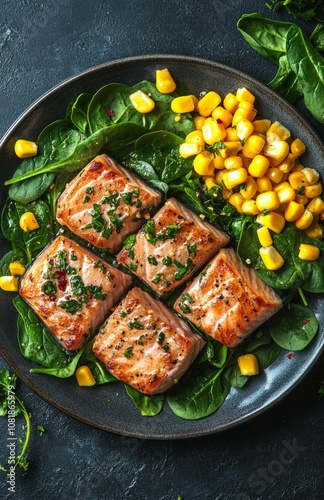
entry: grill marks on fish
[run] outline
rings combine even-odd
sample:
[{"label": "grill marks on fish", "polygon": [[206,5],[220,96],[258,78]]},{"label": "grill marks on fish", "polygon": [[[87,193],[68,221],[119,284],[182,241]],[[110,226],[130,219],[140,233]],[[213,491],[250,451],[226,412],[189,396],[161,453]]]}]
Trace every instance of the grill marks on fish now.
[{"label": "grill marks on fish", "polygon": [[174,305],[174,309],[182,314],[189,320],[203,331],[218,341],[230,347],[235,347],[258,327],[267,320],[282,307],[282,302],[275,292],[262,281],[253,270],[244,266],[233,249],[221,249],[217,255],[208,265],[205,269],[184,291]]},{"label": "grill marks on fish", "polygon": [[146,216],[151,214],[161,202],[161,195],[125,169],[114,160],[106,155],[100,155],[95,158],[70,182],[58,200],[57,211],[57,219],[60,224],[69,228],[72,232],[99,248],[104,248],[113,253],[119,250],[123,241],[128,234],[137,232],[146,220]]},{"label": "grill marks on fish", "polygon": [[196,215],[172,197],[163,206],[152,219],[148,221],[137,235],[132,246],[123,249],[117,256],[118,261],[127,267],[150,286],[154,291],[161,295],[171,291],[189,278],[211,258],[216,254],[219,249],[227,244],[229,240],[227,235],[210,224],[203,221]]},{"label": "grill marks on fish", "polygon": [[112,307],[118,303],[122,296],[130,286],[132,281],[131,277],[111,265],[69,238],[62,236],[58,236],[37,258],[33,264],[28,270],[21,281],[20,294],[28,303],[61,345],[68,351],[73,351],[81,348],[86,340],[94,335]]},{"label": "grill marks on fish", "polygon": [[161,303],[136,286],[128,294],[109,317],[102,332],[96,336],[93,346],[93,352],[114,376],[145,394],[150,395],[163,392],[176,383],[188,368],[204,345],[204,340],[198,335],[193,333],[184,321],[180,319]]}]

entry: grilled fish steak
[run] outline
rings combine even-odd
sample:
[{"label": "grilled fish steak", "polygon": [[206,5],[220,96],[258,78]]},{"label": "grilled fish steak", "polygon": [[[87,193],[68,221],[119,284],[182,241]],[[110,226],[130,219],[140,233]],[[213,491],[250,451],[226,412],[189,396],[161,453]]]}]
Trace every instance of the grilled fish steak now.
[{"label": "grilled fish steak", "polygon": [[106,323],[97,335],[93,345],[93,352],[115,377],[145,394],[150,395],[163,392],[175,384],[189,367],[205,343],[201,337],[190,330],[187,324],[161,303],[136,286],[131,290],[109,317]]},{"label": "grilled fish steak", "polygon": [[131,285],[131,277],[118,270],[91,252],[72,240],[62,235],[56,238],[37,258],[22,279],[19,294],[25,299],[58,341],[66,350],[73,351],[81,348],[86,340],[94,334],[109,312]]},{"label": "grilled fish steak", "polygon": [[112,253],[117,252],[121,247],[123,241],[128,234],[137,232],[146,220],[145,215],[155,212],[155,208],[161,203],[161,195],[124,168],[111,158],[106,155],[100,155],[95,158],[68,184],[58,200],[57,211],[57,219],[60,224],[66,226],[74,233],[97,247],[106,249]]},{"label": "grilled fish steak", "polygon": [[131,237],[125,241],[124,247],[117,256],[118,261],[128,268],[136,275],[144,281],[156,292],[161,295],[171,291],[189,278],[211,258],[215,255],[217,251],[228,243],[229,239],[227,235],[210,224],[202,220],[190,210],[173,198],[170,198],[150,221],[149,219],[136,236]]},{"label": "grilled fish steak", "polygon": [[230,347],[236,346],[258,327],[278,311],[282,306],[282,301],[276,293],[259,278],[254,270],[244,266],[233,249],[221,249],[216,256],[184,291],[174,305],[174,309],[180,313],[203,331],[216,340]]}]

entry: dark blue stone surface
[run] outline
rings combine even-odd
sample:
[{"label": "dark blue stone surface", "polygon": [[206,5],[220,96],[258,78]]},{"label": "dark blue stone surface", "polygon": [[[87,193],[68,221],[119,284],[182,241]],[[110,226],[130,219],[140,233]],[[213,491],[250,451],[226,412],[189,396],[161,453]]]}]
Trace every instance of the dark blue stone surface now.
[{"label": "dark blue stone surface", "polygon": [[[33,430],[30,447],[30,468],[27,477],[16,477],[15,493],[8,492],[5,474],[0,472],[0,499],[13,498],[17,500],[59,499],[124,500],[177,500],[179,495],[185,500],[313,499],[324,499],[323,459],[324,401],[318,398],[319,380],[324,379],[323,355],[308,375],[283,401],[256,419],[224,433],[192,440],[174,441],[147,441],[110,434],[82,423],[48,405],[21,382],[18,387],[18,393],[32,415]],[[66,1],[2,0],[0,16],[0,137],[31,103],[55,84],[90,67],[118,58],[143,54],[178,54],[201,57],[227,64],[243,71],[265,83],[272,79],[276,71],[274,65],[253,52],[236,29],[236,22],[243,13],[258,11],[281,20],[291,19],[283,14],[272,15],[261,1],[158,0],[145,1],[107,0],[74,0]],[[0,418],[0,464],[6,460],[6,418]],[[322,138],[324,134],[324,127],[315,122],[298,102],[297,107]],[[45,427],[45,433],[40,437],[36,430],[37,424]],[[0,370],[8,365],[0,358]],[[304,25],[309,34],[313,25]]]}]

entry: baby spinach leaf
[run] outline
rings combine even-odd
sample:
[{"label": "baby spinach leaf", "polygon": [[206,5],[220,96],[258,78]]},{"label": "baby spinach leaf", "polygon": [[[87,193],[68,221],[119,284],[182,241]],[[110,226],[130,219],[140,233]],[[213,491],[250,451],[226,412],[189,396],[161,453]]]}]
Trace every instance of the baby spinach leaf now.
[{"label": "baby spinach leaf", "polygon": [[15,249],[11,250],[1,258],[0,263],[0,276],[10,275],[9,264],[12,262],[17,261],[21,263],[22,265],[26,265],[26,257],[24,252],[23,252],[19,249]]},{"label": "baby spinach leaf", "polygon": [[310,40],[313,46],[320,52],[324,52],[324,24],[318,24],[310,36]]},{"label": "baby spinach leaf", "polygon": [[234,364],[229,366],[224,370],[224,376],[225,378],[232,387],[236,387],[240,388],[244,386],[246,384],[250,377],[242,375],[242,374],[237,363]]},{"label": "baby spinach leaf", "polygon": [[69,112],[70,112],[70,119],[77,129],[81,131],[82,133],[87,134],[89,133],[89,128],[88,124],[87,115],[89,105],[92,98],[92,94],[86,93],[81,93],[77,98],[71,105]]},{"label": "baby spinach leaf", "polygon": [[286,55],[282,55],[279,59],[279,66],[278,71],[276,75],[273,80],[268,83],[269,87],[280,94],[284,98],[289,102],[293,103],[299,98],[303,95],[303,91],[299,81],[295,73],[291,69]]},{"label": "baby spinach leaf", "polygon": [[144,161],[131,159],[127,164],[138,176],[147,181],[155,187],[161,191],[166,194],[169,189],[169,185],[159,180],[159,178],[155,170],[152,165]]},{"label": "baby spinach leaf", "polygon": [[223,368],[216,370],[208,370],[196,373],[190,378],[186,378],[180,390],[175,393],[168,396],[167,401],[172,411],[178,416],[187,420],[194,420],[202,418],[212,414],[222,405],[230,391],[230,385],[226,378],[222,376]]},{"label": "baby spinach leaf", "polygon": [[69,363],[70,357],[55,340],[50,332],[45,328],[36,315],[26,303],[18,295],[12,300],[19,314],[17,323],[18,327],[18,341],[20,349],[24,357],[28,359],[36,362],[46,367],[55,368],[60,368],[65,366]]},{"label": "baby spinach leaf", "polygon": [[318,330],[318,322],[313,312],[307,307],[293,303],[288,306],[284,306],[283,310],[275,315],[268,323],[269,330],[272,337],[276,344],[282,348],[287,350],[298,351],[304,349],[311,342]]},{"label": "baby spinach leaf", "polygon": [[[26,253],[27,263],[31,263],[33,257],[43,248],[48,244],[51,239],[53,234],[52,227],[52,218],[51,211],[47,203],[41,200],[37,200],[26,205],[22,205],[13,201],[8,198],[2,213],[1,225],[3,234],[16,248],[21,250]],[[30,211],[35,215],[40,227],[38,229],[28,232],[23,231],[19,225],[20,218],[24,213]]]},{"label": "baby spinach leaf", "polygon": [[253,354],[257,357],[259,365],[260,368],[264,370],[265,369],[269,366],[276,360],[279,355],[281,351],[281,348],[274,342],[269,343],[271,344],[267,344],[261,345],[253,350]]},{"label": "baby spinach leaf", "polygon": [[74,373],[83,352],[83,349],[80,349],[74,356],[70,362],[65,365],[61,367],[38,368],[32,368],[29,373],[37,373],[51,375],[60,378],[66,378],[71,377]]},{"label": "baby spinach leaf", "polygon": [[94,339],[88,342],[85,346],[82,356],[80,360],[80,365],[87,364],[89,367],[93,376],[95,377],[96,384],[101,384],[108,383],[116,381],[116,380],[94,354],[92,350],[93,342],[94,344]]},{"label": "baby spinach leaf", "polygon": [[158,394],[150,396],[145,395],[141,393],[133,388],[125,384],[124,386],[127,394],[131,397],[137,409],[141,412],[142,416],[155,416],[159,414],[162,409],[164,400],[165,398],[164,394]]},{"label": "baby spinach leaf", "polygon": [[292,25],[292,23],[277,21],[268,18],[256,13],[245,14],[238,20],[237,27],[245,39],[251,46],[255,50],[262,55],[276,63],[279,63],[279,58],[286,53],[286,39],[288,31]]},{"label": "baby spinach leaf", "polygon": [[286,48],[288,63],[297,76],[300,85],[303,89],[304,101],[306,106],[312,114],[319,122],[324,123],[324,59],[312,45],[304,33],[297,25],[292,25],[288,32],[287,37]]}]

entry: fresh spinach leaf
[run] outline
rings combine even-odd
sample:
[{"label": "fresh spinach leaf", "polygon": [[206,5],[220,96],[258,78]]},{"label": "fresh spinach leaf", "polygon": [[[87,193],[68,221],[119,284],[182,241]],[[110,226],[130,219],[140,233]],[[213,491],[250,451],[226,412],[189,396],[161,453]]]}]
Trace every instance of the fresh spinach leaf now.
[{"label": "fresh spinach leaf", "polygon": [[60,368],[66,366],[69,362],[71,356],[64,351],[54,339],[51,333],[45,328],[36,315],[24,301],[17,295],[13,300],[14,305],[19,313],[17,322],[18,330],[18,343],[23,356],[28,359],[36,362],[46,367],[55,368]]},{"label": "fresh spinach leaf", "polygon": [[94,354],[92,350],[93,342],[94,344],[94,339],[86,343],[80,362],[80,365],[87,364],[89,367],[95,379],[97,385],[108,383],[116,381],[116,378],[111,375],[110,373]]},{"label": "fresh spinach leaf", "polygon": [[317,333],[319,324],[317,319],[313,312],[307,307],[293,303],[288,306],[284,306],[283,310],[275,315],[268,323],[268,325],[271,336],[277,345],[284,349],[294,351],[298,351],[306,348]]},{"label": "fresh spinach leaf", "polygon": [[[43,248],[48,244],[52,237],[52,228],[53,222],[50,209],[47,203],[41,200],[37,200],[26,205],[22,205],[13,201],[8,198],[2,213],[1,224],[3,235],[13,244],[15,248],[22,250],[26,255],[28,264],[31,263],[33,257]],[[28,232],[23,231],[19,225],[20,218],[26,211],[31,211],[35,216],[40,226],[38,229]]]},{"label": "fresh spinach leaf", "polygon": [[279,67],[276,75],[273,80],[268,83],[268,86],[278,93],[289,102],[294,103],[299,98],[303,95],[303,90],[301,85],[296,74],[292,70],[290,66],[286,55],[282,55],[279,59]]},{"label": "fresh spinach leaf", "polygon": [[69,112],[70,119],[76,128],[85,134],[89,134],[89,129],[87,116],[88,110],[89,105],[92,98],[92,94],[86,93],[81,93],[77,98],[71,105]]},{"label": "fresh spinach leaf", "polygon": [[71,361],[64,366],[58,367],[32,368],[29,373],[35,373],[51,375],[60,378],[66,378],[71,377],[74,373],[78,364],[80,358],[81,358],[83,351],[83,347],[75,354]]},{"label": "fresh spinach leaf", "polygon": [[324,24],[318,24],[310,36],[310,40],[315,49],[316,49],[320,52],[324,52]]},{"label": "fresh spinach leaf", "polygon": [[26,264],[26,257],[25,253],[18,249],[17,250],[13,249],[3,256],[1,260],[0,261],[0,276],[10,275],[9,264],[12,262],[17,261],[21,263],[24,267]]},{"label": "fresh spinach leaf", "polygon": [[132,399],[137,409],[141,412],[142,416],[155,416],[159,414],[162,409],[165,396],[162,394],[160,394],[149,396],[143,394],[128,385],[124,385],[126,392]]},{"label": "fresh spinach leaf", "polygon": [[304,33],[297,25],[292,25],[287,34],[286,48],[288,63],[297,76],[299,83],[303,90],[304,100],[306,106],[312,114],[319,122],[324,123],[324,59],[312,45]]}]

